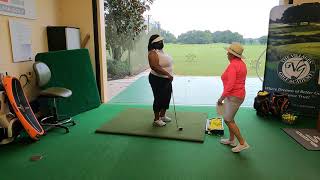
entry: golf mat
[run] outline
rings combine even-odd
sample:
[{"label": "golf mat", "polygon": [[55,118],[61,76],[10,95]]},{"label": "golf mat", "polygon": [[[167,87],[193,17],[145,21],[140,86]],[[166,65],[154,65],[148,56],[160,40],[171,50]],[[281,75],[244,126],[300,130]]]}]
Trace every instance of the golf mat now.
[{"label": "golf mat", "polygon": [[315,129],[299,129],[283,128],[283,130],[297,142],[301,145],[308,150],[320,150],[320,132],[319,132]]},{"label": "golf mat", "polygon": [[205,125],[207,117],[207,114],[203,113],[189,112],[177,112],[178,123],[180,127],[184,127],[182,131],[178,131],[176,126],[173,112],[167,112],[167,116],[172,117],[172,122],[167,123],[166,127],[157,127],[153,126],[153,111],[145,109],[136,109],[130,108],[121,112],[115,117],[103,125],[95,131],[98,133],[122,134],[129,135],[142,136],[160,138],[182,140],[188,141],[203,142],[205,134]]}]

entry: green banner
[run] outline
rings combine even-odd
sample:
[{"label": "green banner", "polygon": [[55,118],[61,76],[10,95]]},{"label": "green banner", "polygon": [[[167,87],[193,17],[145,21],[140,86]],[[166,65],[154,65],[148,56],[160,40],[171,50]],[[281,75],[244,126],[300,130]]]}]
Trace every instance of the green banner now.
[{"label": "green banner", "polygon": [[293,111],[302,114],[316,116],[319,110],[320,98],[319,66],[320,62],[320,3],[307,3],[295,6],[291,5],[278,6],[273,8],[270,13],[269,33],[268,37],[267,54],[264,78],[263,89],[270,92],[280,92],[288,94],[291,103],[290,108]]}]

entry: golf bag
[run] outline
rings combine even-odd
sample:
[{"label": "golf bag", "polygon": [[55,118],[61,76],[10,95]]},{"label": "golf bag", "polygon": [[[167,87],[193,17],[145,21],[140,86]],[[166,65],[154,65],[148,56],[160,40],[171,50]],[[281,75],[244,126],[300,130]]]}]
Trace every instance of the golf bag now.
[{"label": "golf bag", "polygon": [[287,110],[290,104],[289,99],[287,94],[283,94],[276,92],[274,92],[271,99],[271,105],[272,103],[270,110],[271,114],[275,116],[282,116]]},{"label": "golf bag", "polygon": [[266,116],[270,114],[270,112],[273,116],[277,116],[279,117],[286,112],[290,104],[289,99],[287,94],[283,94],[278,92],[275,92],[271,95],[269,92],[265,91],[259,91],[254,101],[254,108],[256,109],[257,113],[257,115],[262,116]]},{"label": "golf bag", "polygon": [[254,107],[258,116],[267,116],[269,114],[270,110],[270,93],[266,91],[259,91],[257,94],[257,95],[254,100]]}]

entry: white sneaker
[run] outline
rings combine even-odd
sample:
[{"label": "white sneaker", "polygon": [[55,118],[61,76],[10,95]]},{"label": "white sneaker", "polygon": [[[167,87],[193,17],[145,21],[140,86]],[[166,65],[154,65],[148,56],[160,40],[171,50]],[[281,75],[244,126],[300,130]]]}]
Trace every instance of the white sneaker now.
[{"label": "white sneaker", "polygon": [[171,122],[171,118],[170,118],[166,116],[162,117],[160,117],[160,121],[161,120],[165,122]]},{"label": "white sneaker", "polygon": [[166,123],[160,119],[153,122],[154,127],[155,126],[162,127],[166,125]]},{"label": "white sneaker", "polygon": [[231,141],[228,139],[221,139],[220,142],[221,144],[228,145],[235,147],[237,146],[237,143],[235,139],[232,141]]},{"label": "white sneaker", "polygon": [[249,148],[250,147],[247,143],[246,141],[242,146],[240,143],[236,146],[237,147],[232,148],[232,152],[237,153],[241,151]]}]

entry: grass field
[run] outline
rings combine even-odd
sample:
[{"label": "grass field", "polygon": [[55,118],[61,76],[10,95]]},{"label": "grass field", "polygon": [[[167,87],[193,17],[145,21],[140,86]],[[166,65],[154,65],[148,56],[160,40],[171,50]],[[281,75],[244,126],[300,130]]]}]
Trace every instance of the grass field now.
[{"label": "grass field", "polygon": [[[218,44],[165,44],[165,51],[173,57],[174,63],[174,71],[176,75],[206,76],[220,76],[228,64],[227,56],[226,55],[226,50],[223,48],[229,46],[227,44],[216,43]],[[243,55],[246,57],[245,61],[247,65],[248,72],[248,76],[257,76],[256,71],[256,62],[262,52],[266,49],[266,45],[245,45],[244,48],[245,50]],[[263,54],[260,61],[260,65],[258,69],[259,75],[263,76],[264,72],[265,58],[265,54]]]},{"label": "grass field", "polygon": [[[217,43],[213,44],[168,44],[166,43],[164,48],[165,52],[172,56],[174,61],[174,72],[176,75],[199,76],[220,76],[229,63],[227,59],[226,50],[223,48],[228,46],[228,44]],[[246,57],[245,61],[247,65],[248,72],[248,76],[255,77],[257,76],[256,71],[256,62],[259,57],[264,51],[266,49],[266,45],[245,45],[244,56]],[[149,67],[147,58],[147,54],[145,46],[138,44],[135,49],[131,53],[130,64],[131,73],[135,74],[136,71],[139,72],[147,67]],[[265,52],[259,61],[258,72],[260,76],[263,76],[265,67]],[[128,54],[129,53],[125,52],[122,57],[123,61],[128,60]],[[108,60],[112,59],[108,52]],[[114,70],[119,72],[121,70]]]}]

